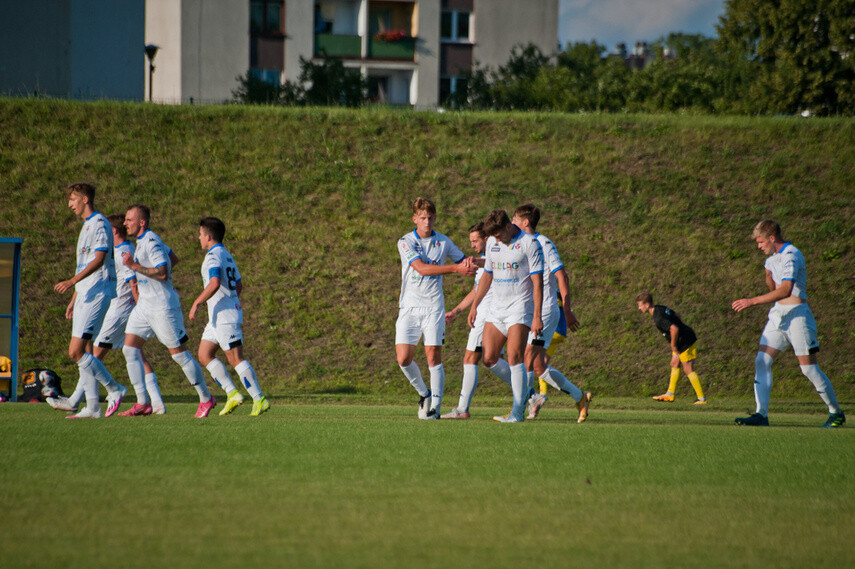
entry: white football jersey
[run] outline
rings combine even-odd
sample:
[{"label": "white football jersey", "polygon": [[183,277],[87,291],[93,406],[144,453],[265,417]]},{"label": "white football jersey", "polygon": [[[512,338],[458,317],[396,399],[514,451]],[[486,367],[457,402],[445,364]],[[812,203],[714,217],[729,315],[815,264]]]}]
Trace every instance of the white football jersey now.
[{"label": "white football jersey", "polygon": [[129,281],[136,279],[136,273],[123,264],[123,253],[128,253],[133,257],[135,250],[135,245],[130,241],[126,240],[114,246],[114,260],[116,268],[117,278],[117,282],[116,289],[117,295],[111,306],[122,306],[126,304],[135,304],[131,287]]},{"label": "white football jersey", "polygon": [[209,320],[215,327],[219,324],[242,324],[242,312],[237,292],[238,284],[241,280],[241,276],[232,257],[222,244],[218,243],[208,250],[202,265],[201,272],[204,285],[206,288],[212,278],[220,278],[220,287],[207,302]]},{"label": "white football jersey", "polygon": [[793,281],[793,288],[791,294],[807,301],[806,286],[807,277],[805,260],[802,253],[794,246],[790,242],[786,242],[779,251],[769,256],[765,262],[765,268],[771,272],[774,282],[779,286],[784,281]]},{"label": "white football jersey", "polygon": [[542,311],[544,315],[548,314],[554,311],[558,310],[558,294],[557,279],[554,273],[564,267],[555,245],[551,240],[539,233],[534,233],[535,237],[542,247],[544,262],[543,293],[543,304]]},{"label": "white football jersey", "polygon": [[492,305],[497,309],[521,302],[529,302],[533,299],[532,292],[532,283],[530,275],[543,273],[544,268],[543,251],[538,241],[533,236],[518,229],[516,234],[507,245],[492,236],[487,239],[486,251],[485,272],[492,274],[491,288],[493,293]]},{"label": "white football jersey", "polygon": [[138,305],[148,310],[162,310],[180,308],[180,303],[177,293],[172,284],[172,266],[169,256],[170,249],[166,247],[158,235],[148,228],[144,233],[137,238],[136,247],[134,258],[137,263],[145,267],[156,268],[162,266],[167,266],[167,281],[162,281],[148,277],[141,273],[137,273],[139,297]]},{"label": "white football jersey", "polygon": [[402,264],[402,283],[399,304],[399,308],[429,308],[444,310],[443,275],[422,276],[410,266],[417,259],[427,264],[438,265],[444,265],[449,257],[453,262],[458,263],[465,258],[465,254],[446,236],[435,231],[427,238],[421,239],[414,230],[398,240],[398,249]]},{"label": "white football jersey", "polygon": [[[483,314],[485,318],[489,318],[491,305],[493,296],[493,288],[491,287],[487,292],[478,307],[478,314],[481,315]],[[479,268],[476,273],[474,286],[476,291],[484,272],[484,268]],[[486,258],[483,254],[480,258]]]},{"label": "white football jersey", "polygon": [[93,212],[84,222],[78,238],[76,253],[76,274],[80,273],[93,261],[95,252],[107,252],[103,264],[94,272],[74,285],[77,295],[87,301],[95,295],[102,294],[107,298],[114,298],[116,294],[116,272],[114,259],[112,254],[113,248],[113,239],[112,228],[106,217],[97,212]]}]

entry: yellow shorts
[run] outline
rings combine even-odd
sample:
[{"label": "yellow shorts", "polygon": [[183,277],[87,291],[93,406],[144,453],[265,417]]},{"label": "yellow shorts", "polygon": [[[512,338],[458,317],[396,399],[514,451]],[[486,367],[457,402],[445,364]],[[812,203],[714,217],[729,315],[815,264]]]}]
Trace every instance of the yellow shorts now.
[{"label": "yellow shorts", "polygon": [[555,332],[548,348],[547,349],[546,354],[548,357],[552,357],[555,351],[555,348],[567,338],[565,336]]},{"label": "yellow shorts", "polygon": [[697,353],[696,344],[694,344],[680,354],[680,361],[683,363],[689,362],[697,357]]}]

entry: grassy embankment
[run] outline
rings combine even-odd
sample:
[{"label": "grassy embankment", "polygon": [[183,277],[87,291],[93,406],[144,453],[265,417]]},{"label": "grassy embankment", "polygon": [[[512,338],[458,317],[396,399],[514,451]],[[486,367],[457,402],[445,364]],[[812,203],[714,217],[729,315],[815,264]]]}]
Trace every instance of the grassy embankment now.
[{"label": "grassy embankment", "polygon": [[[24,237],[21,365],[52,367],[70,384],[77,373],[65,354],[70,326],[63,318],[66,301],[51,290],[54,283],[71,275],[78,222],[66,206],[62,187],[71,181],[88,178],[99,185],[98,209],[108,214],[140,201],[153,207],[153,227],[182,259],[174,278],[186,311],[201,288],[196,222],[203,215],[218,215],[229,225],[226,243],[238,261],[245,282],[246,352],[273,396],[392,401],[413,394],[394,361],[394,326],[401,275],[395,240],[411,228],[409,202],[418,195],[432,198],[440,208],[437,228],[466,248],[466,228],[491,210],[533,201],[544,210],[540,229],[557,243],[570,276],[576,311],[585,327],[560,348],[553,363],[576,383],[603,396],[648,396],[665,388],[669,349],[650,321],[635,310],[633,296],[644,289],[681,313],[700,337],[698,370],[711,398],[745,398],[751,394],[754,352],[767,309],[757,307],[739,315],[730,310],[731,300],[764,292],[763,257],[748,236],[755,221],[769,216],[782,222],[786,236],[804,251],[809,268],[809,292],[823,347],[820,361],[845,402],[855,396],[855,334],[852,323],[855,302],[855,121],[612,115],[414,113],[371,109],[359,111],[233,107],[185,107],[0,100],[1,235]],[[775,398],[818,400],[789,353],[776,367]],[[445,353],[449,395],[456,394],[466,331],[462,318],[449,328]],[[181,400],[192,391],[161,347],[149,347],[166,393]],[[446,279],[446,304],[450,308],[468,291],[472,281],[454,275]],[[489,378],[482,381],[481,393],[506,396],[506,388]],[[108,358],[108,366],[124,379],[124,363],[118,352]],[[203,324],[188,324],[192,344],[197,344]],[[692,399],[686,380],[679,388]]]}]

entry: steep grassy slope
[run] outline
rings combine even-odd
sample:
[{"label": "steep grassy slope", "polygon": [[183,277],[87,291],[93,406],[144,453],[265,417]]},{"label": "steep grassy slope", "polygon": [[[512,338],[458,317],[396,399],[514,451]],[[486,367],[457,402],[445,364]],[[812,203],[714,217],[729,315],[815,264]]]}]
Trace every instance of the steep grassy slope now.
[{"label": "steep grassy slope", "polygon": [[[71,181],[88,178],[99,185],[98,209],[108,214],[140,201],[153,207],[153,227],[184,261],[176,268],[175,283],[186,310],[201,287],[196,221],[205,214],[223,217],[229,229],[226,240],[244,275],[247,353],[269,391],[277,395],[324,393],[378,397],[412,393],[394,362],[394,326],[401,275],[395,240],[411,228],[409,202],[418,195],[434,199],[439,209],[438,229],[465,247],[467,227],[493,209],[533,201],[544,211],[540,229],[557,243],[570,276],[575,303],[584,328],[560,348],[554,362],[577,384],[610,395],[648,395],[665,387],[669,350],[648,319],[635,310],[633,296],[643,289],[679,311],[700,337],[699,372],[711,396],[751,393],[754,353],[766,310],[758,307],[738,315],[729,308],[733,299],[764,292],[763,257],[748,236],[759,218],[775,217],[808,260],[810,301],[818,321],[823,349],[819,360],[844,398],[855,395],[855,121],[608,115],[415,113],[369,109],[359,111],[233,107],[183,107],[0,100],[0,235],[24,237],[21,365],[54,367],[65,378],[77,376],[65,353],[70,326],[63,318],[66,301],[51,290],[54,283],[71,275],[78,222],[67,208],[62,188]],[[776,367],[776,395],[814,396],[789,353]],[[445,352],[449,393],[456,391],[466,332],[462,318],[450,327]],[[149,347],[167,392],[177,396],[191,391],[161,346]],[[446,279],[447,306],[459,301],[472,283],[455,275]],[[124,360],[114,353],[107,364],[124,379]],[[504,393],[506,388],[486,379],[484,392]],[[203,324],[188,324],[195,347]]]}]

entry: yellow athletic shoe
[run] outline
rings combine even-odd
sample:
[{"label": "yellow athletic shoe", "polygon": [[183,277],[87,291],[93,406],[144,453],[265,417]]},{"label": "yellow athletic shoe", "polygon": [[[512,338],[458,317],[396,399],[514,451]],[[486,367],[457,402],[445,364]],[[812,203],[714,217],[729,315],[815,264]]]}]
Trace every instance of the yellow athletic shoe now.
[{"label": "yellow athletic shoe", "polygon": [[657,401],[668,402],[674,402],[675,398],[674,395],[666,394],[661,394],[663,395],[654,396],[653,399]]},{"label": "yellow athletic shoe", "polygon": [[270,408],[270,404],[266,398],[267,397],[262,397],[262,398],[253,402],[253,408],[249,416],[257,416],[269,410]]},{"label": "yellow athletic shoe", "polygon": [[227,395],[227,400],[224,406],[224,408],[220,411],[219,415],[223,416],[229,414],[244,401],[244,397],[239,391],[235,389]]},{"label": "yellow athletic shoe", "polygon": [[694,405],[705,405],[707,404],[707,400],[705,399],[699,399],[694,402]]}]

